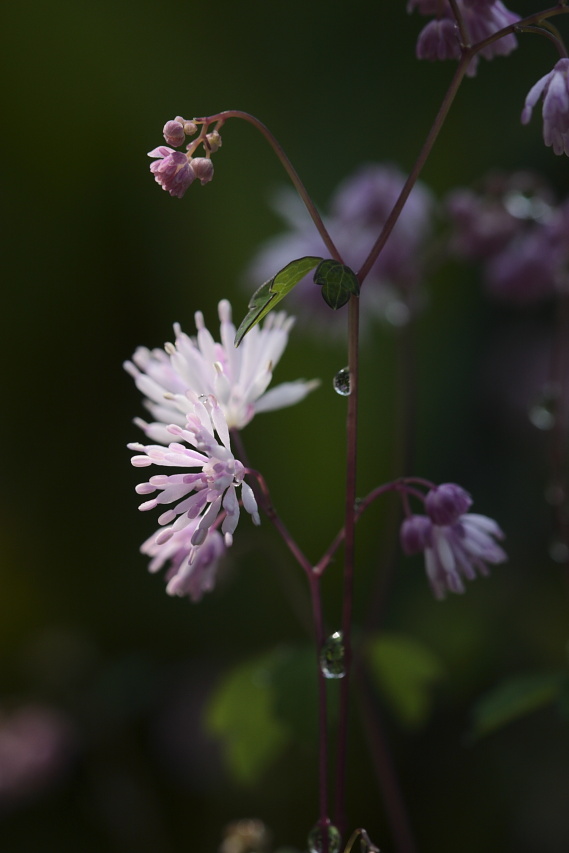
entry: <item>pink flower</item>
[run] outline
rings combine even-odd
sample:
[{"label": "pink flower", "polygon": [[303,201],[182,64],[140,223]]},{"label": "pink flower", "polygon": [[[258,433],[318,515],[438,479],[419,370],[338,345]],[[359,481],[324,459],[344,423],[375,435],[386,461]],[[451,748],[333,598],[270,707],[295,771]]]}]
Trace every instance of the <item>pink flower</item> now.
[{"label": "pink flower", "polygon": [[[448,0],[409,0],[406,8],[409,13],[415,8],[423,15],[437,15],[437,20],[429,23],[421,32],[418,39],[416,51],[419,59],[459,59],[461,53],[455,17]],[[461,16],[469,43],[474,45],[483,41],[504,28],[520,20],[519,16],[506,8],[500,0],[457,0],[457,6]],[[517,47],[516,37],[511,33],[485,46],[469,63],[467,74],[472,77],[476,74],[479,56],[489,60],[499,55],[505,56]]]},{"label": "pink flower", "polygon": [[158,519],[160,526],[170,525],[156,537],[155,544],[164,544],[178,531],[184,529],[197,520],[190,537],[189,558],[191,564],[197,556],[197,550],[206,540],[209,531],[219,526],[225,537],[225,543],[229,546],[238,523],[240,511],[237,489],[241,490],[241,502],[255,524],[260,523],[257,505],[252,489],[244,480],[245,468],[234,456],[230,448],[229,428],[222,411],[213,395],[201,400],[194,394],[193,410],[187,414],[185,429],[173,423],[166,430],[181,440],[166,447],[133,443],[127,446],[138,453],[130,460],[135,467],[157,466],[182,469],[180,473],[154,475],[146,482],[140,484],[135,488],[139,495],[157,495],[142,503],[138,509],[145,511],[164,505],[171,505]]},{"label": "pink flower", "polygon": [[454,20],[450,18],[442,18],[442,19],[430,21],[423,29],[419,35],[416,47],[417,58],[433,61],[451,59],[460,60],[461,53],[458,28]]},{"label": "pink flower", "polygon": [[533,109],[543,93],[543,136],[545,144],[552,147],[555,154],[560,155],[564,153],[569,156],[569,58],[561,58],[551,72],[540,79],[530,90],[526,98],[521,118],[522,123],[526,124],[530,121]]},{"label": "pink flower", "polygon": [[[474,580],[477,574],[488,575],[487,563],[498,564],[508,559],[505,552],[494,540],[503,538],[503,533],[495,521],[485,516],[471,513],[463,513],[453,523],[446,525],[436,524],[425,515],[413,515],[404,520],[400,533],[403,552],[409,555],[424,551],[427,576],[436,599],[443,599],[448,591],[460,594],[465,592],[464,580]],[[468,497],[464,491],[462,495]]]},{"label": "pink flower", "polygon": [[174,150],[166,146],[159,146],[150,152],[147,156],[160,158],[150,165],[150,170],[154,175],[156,182],[173,197],[182,198],[188,188],[196,176],[191,167],[190,161],[186,154]]},{"label": "pink flower", "polygon": [[149,424],[141,420],[136,421],[151,440],[166,444],[172,440],[167,428],[168,424],[185,425],[187,413],[192,411],[196,397],[214,395],[229,427],[241,429],[259,412],[275,410],[292,405],[300,401],[319,384],[318,380],[285,382],[267,391],[274,370],[284,352],[294,320],[283,312],[272,312],[263,323],[250,330],[237,350],[234,345],[235,333],[230,302],[221,300],[218,307],[220,323],[220,342],[216,342],[207,328],[201,311],[195,314],[197,337],[190,337],[175,324],[175,344],[166,344],[164,350],[139,348],[124,367],[134,377],[137,387],[145,396],[144,404],[155,420]]},{"label": "pink flower", "polygon": [[166,592],[172,596],[189,596],[193,602],[199,601],[205,592],[211,591],[214,587],[219,563],[225,554],[226,549],[222,535],[216,530],[210,530],[204,542],[196,548],[191,541],[199,522],[197,517],[186,526],[174,532],[164,541],[163,536],[164,530],[160,529],[141,546],[141,552],[152,558],[149,564],[149,571],[153,573],[168,565],[166,576],[167,583]]}]

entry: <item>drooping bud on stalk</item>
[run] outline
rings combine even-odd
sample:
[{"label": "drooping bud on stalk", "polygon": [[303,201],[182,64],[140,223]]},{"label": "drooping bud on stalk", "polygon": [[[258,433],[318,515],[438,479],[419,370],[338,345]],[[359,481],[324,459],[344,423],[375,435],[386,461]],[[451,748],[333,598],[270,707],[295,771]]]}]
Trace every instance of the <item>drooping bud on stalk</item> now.
[{"label": "drooping bud on stalk", "polygon": [[206,139],[211,153],[215,153],[222,145],[222,140],[219,132],[216,130],[206,135]]},{"label": "drooping bud on stalk", "polygon": [[185,140],[185,133],[183,125],[178,119],[166,122],[163,129],[163,135],[166,142],[173,147],[179,147]]},{"label": "drooping bud on stalk", "polygon": [[422,552],[430,543],[431,539],[431,531],[432,525],[430,519],[423,515],[412,515],[403,521],[400,531],[400,539],[403,551],[407,556]]},{"label": "drooping bud on stalk", "polygon": [[450,483],[442,484],[428,492],[425,502],[425,507],[430,518],[435,524],[443,526],[454,524],[460,516],[467,512],[472,504],[472,500],[466,491],[456,484]]},{"label": "drooping bud on stalk", "polygon": [[204,185],[212,180],[214,172],[213,162],[207,158],[194,158],[191,162],[191,167],[196,178],[200,180],[201,184]]}]

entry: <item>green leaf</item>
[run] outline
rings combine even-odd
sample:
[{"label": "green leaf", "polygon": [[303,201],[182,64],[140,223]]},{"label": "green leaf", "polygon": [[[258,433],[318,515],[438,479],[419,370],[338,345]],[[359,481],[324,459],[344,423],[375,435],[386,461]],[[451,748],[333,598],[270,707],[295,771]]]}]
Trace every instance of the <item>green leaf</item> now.
[{"label": "green leaf", "polygon": [[221,741],[229,770],[237,781],[248,784],[256,782],[269,765],[277,758],[290,738],[290,731],[276,716],[273,710],[273,694],[271,670],[275,662],[275,652],[237,666],[226,674],[211,698],[205,713],[205,729]]},{"label": "green leaf", "polygon": [[568,680],[565,672],[555,672],[553,673],[537,673],[511,678],[501,684],[477,702],[473,710],[473,723],[472,736],[482,737],[512,721],[550,704],[558,697],[564,684]]},{"label": "green leaf", "polygon": [[331,259],[321,261],[314,274],[314,281],[317,285],[322,286],[322,297],[332,309],[336,310],[348,302],[352,294],[359,295],[359,282],[354,272],[349,267]]},{"label": "green leaf", "polygon": [[431,711],[433,686],[443,677],[444,672],[442,664],[433,652],[413,638],[400,634],[385,633],[371,638],[366,647],[366,656],[371,673],[381,693],[401,722],[411,728],[416,728],[424,722]]},{"label": "green leaf", "polygon": [[238,347],[246,333],[263,319],[322,259],[320,257],[306,256],[299,259],[293,260],[282,269],[271,279],[263,284],[256,290],[248,304],[249,311],[237,330],[235,338],[235,346]]}]

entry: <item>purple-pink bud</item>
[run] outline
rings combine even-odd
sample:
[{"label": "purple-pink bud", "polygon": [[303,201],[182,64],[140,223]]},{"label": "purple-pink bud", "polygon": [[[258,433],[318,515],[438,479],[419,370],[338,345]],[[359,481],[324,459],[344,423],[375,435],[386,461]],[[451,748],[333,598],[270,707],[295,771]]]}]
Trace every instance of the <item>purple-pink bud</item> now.
[{"label": "purple-pink bud", "polygon": [[183,125],[177,119],[166,122],[163,129],[163,135],[166,142],[174,147],[179,147],[185,140],[185,133]]},{"label": "purple-pink bud", "polygon": [[412,555],[423,551],[431,542],[432,523],[428,517],[423,515],[412,515],[403,521],[400,531],[400,539],[403,551],[407,555]]},{"label": "purple-pink bud", "polygon": [[466,491],[456,484],[448,483],[439,486],[428,492],[425,502],[425,507],[428,514],[433,523],[440,526],[446,526],[454,524],[460,516],[467,512],[472,503],[472,499]]},{"label": "purple-pink bud", "polygon": [[160,146],[150,151],[148,156],[160,158],[150,165],[150,169],[158,183],[173,196],[181,198],[196,177],[189,163],[186,154],[172,150],[166,146]]},{"label": "purple-pink bud", "polygon": [[214,153],[220,148],[222,144],[222,140],[220,135],[218,131],[214,130],[206,135],[206,138],[210,152]]},{"label": "purple-pink bud", "polygon": [[199,179],[202,185],[204,185],[212,180],[214,172],[213,162],[207,158],[194,158],[191,162],[191,167],[195,177]]}]

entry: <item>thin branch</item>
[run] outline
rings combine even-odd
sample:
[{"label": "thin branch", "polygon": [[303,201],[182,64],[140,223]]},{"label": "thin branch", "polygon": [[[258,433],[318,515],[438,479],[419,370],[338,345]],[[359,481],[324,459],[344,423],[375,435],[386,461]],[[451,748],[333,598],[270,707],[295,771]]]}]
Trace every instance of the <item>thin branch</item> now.
[{"label": "thin branch", "polygon": [[226,119],[233,118],[241,119],[248,122],[261,132],[272,148],[288,175],[304,204],[312,220],[332,258],[343,263],[341,256],[334,243],[316,207],[292,163],[279,142],[266,125],[254,116],[241,110],[226,110],[211,116],[192,119],[197,124],[204,124],[208,125],[214,122],[219,122],[220,127]]}]

